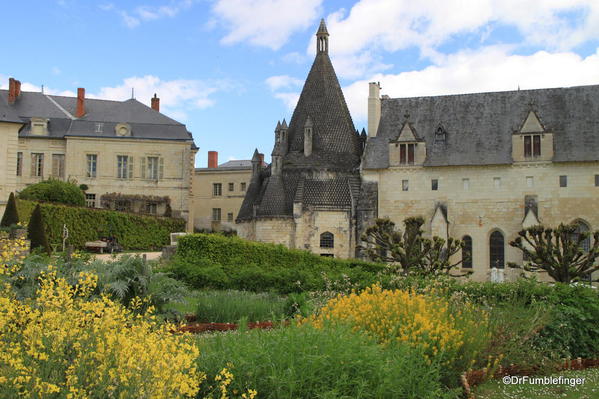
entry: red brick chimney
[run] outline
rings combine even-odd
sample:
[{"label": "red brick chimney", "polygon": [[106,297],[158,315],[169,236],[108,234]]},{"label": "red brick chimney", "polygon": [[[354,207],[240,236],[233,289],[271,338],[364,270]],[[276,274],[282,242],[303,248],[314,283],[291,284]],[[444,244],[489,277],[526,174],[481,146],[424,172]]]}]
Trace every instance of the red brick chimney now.
[{"label": "red brick chimney", "polygon": [[260,153],[258,154],[260,163],[258,164],[261,166],[265,166],[264,159],[264,154],[262,153]]},{"label": "red brick chimney", "polygon": [[85,114],[85,89],[83,88],[78,88],[77,93],[76,117],[79,118],[83,117]]},{"label": "red brick chimney", "polygon": [[19,80],[15,80],[15,98],[18,98],[20,96],[21,90],[21,82]]},{"label": "red brick chimney", "polygon": [[217,168],[218,166],[218,152],[216,151],[209,151],[208,154],[208,168]]},{"label": "red brick chimney", "polygon": [[16,99],[16,81],[13,77],[9,78],[9,84],[8,99],[8,103],[10,104],[14,104]]},{"label": "red brick chimney", "polygon": [[151,108],[156,111],[159,112],[160,110],[160,99],[158,98],[157,97],[156,93],[155,93],[153,98],[151,98]]}]

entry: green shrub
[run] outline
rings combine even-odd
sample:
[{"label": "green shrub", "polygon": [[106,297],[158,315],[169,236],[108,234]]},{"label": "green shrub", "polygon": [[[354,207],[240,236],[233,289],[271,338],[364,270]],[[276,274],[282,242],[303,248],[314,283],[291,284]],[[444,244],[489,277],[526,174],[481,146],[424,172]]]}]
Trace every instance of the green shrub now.
[{"label": "green shrub", "polygon": [[285,309],[285,299],[273,293],[255,293],[243,291],[227,290],[229,291],[201,291],[196,293],[197,302],[196,313],[198,321],[205,322],[225,322],[235,323],[244,318],[251,322],[273,320],[279,320],[284,317]]},{"label": "green shrub", "polygon": [[4,214],[0,223],[0,227],[9,227],[14,225],[19,222],[18,213],[14,193],[11,192],[8,199],[5,210]]},{"label": "green shrub", "polygon": [[[138,215],[108,210],[68,206],[56,204],[40,203],[40,207],[44,220],[50,244],[59,246],[62,242],[63,227],[65,223],[69,231],[69,237],[67,243],[82,250],[85,246],[85,242],[97,240],[103,236],[114,236],[122,247],[129,250],[147,249],[159,249],[170,243],[169,233],[183,231],[185,230],[185,221],[180,219]],[[17,205],[21,220],[29,216],[36,204],[30,201],[18,200]]]},{"label": "green shrub", "polygon": [[28,238],[30,241],[30,247],[32,251],[38,248],[44,252],[49,254],[51,252],[46,235],[44,222],[43,217],[39,203],[35,208],[31,215],[28,226]]},{"label": "green shrub", "polygon": [[68,205],[85,206],[85,197],[83,191],[75,183],[68,181],[67,182],[55,179],[51,179],[28,186],[19,193],[19,198],[27,200],[48,202],[66,204]]},{"label": "green shrub", "polygon": [[325,279],[336,281],[348,278],[357,288],[368,286],[380,279],[379,274],[386,270],[384,265],[355,260],[345,260],[322,257],[306,251],[286,249],[284,246],[247,241],[236,237],[226,237],[215,234],[195,234],[182,237],[178,243],[177,253],[171,265],[172,271],[194,288],[210,288],[261,291],[275,290],[284,293],[320,290],[325,288]]},{"label": "green shrub", "polygon": [[[257,389],[260,398],[294,399],[301,398],[350,398],[355,399],[374,398],[430,399],[457,398],[456,392],[445,389],[439,381],[439,365],[426,363],[421,353],[402,347],[386,348],[378,344],[371,338],[340,325],[317,329],[306,325],[299,327],[294,326],[268,331],[252,330],[243,334],[220,334],[197,338],[201,354],[196,367],[208,374],[209,380],[230,362],[235,379],[228,390],[243,391],[248,388]],[[205,393],[201,391],[197,398],[203,398]]]}]

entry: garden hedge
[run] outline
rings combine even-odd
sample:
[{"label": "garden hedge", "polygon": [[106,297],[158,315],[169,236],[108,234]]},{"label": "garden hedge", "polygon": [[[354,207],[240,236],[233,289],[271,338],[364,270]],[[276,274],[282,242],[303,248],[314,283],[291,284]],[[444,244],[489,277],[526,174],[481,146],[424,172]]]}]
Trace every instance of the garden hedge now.
[{"label": "garden hedge", "polygon": [[[108,210],[44,203],[40,203],[48,240],[51,245],[62,245],[63,224],[66,224],[69,231],[69,236],[67,243],[77,248],[82,249],[87,241],[94,241],[104,236],[114,236],[122,247],[127,250],[157,250],[170,243],[169,233],[185,231],[186,223],[183,219],[147,216]],[[28,222],[31,214],[37,203],[32,201],[22,200],[17,200],[17,206],[20,222]]]},{"label": "garden hedge", "polygon": [[384,265],[356,260],[344,260],[318,256],[307,251],[288,249],[282,245],[253,242],[234,237],[227,237],[217,234],[195,234],[185,236],[179,239],[177,253],[170,267],[177,276],[196,288],[236,289],[256,291],[264,291],[273,290],[283,293],[322,290],[327,288],[327,282],[348,284],[352,283],[359,288],[367,286],[377,281],[380,273],[385,269]]}]

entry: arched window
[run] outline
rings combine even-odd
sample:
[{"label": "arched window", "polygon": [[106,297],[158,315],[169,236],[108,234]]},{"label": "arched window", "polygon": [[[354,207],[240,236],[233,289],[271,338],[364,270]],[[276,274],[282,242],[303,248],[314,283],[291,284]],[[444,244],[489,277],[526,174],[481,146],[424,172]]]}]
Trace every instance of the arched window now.
[{"label": "arched window", "polygon": [[[573,240],[578,240],[579,235],[582,233],[587,233],[591,230],[588,224],[580,220],[575,222],[577,228],[574,235]],[[590,234],[588,237],[581,242],[581,247],[583,251],[588,252],[590,249]]]},{"label": "arched window", "polygon": [[325,232],[320,235],[320,247],[323,248],[334,248],[334,235],[329,232]]},{"label": "arched window", "polygon": [[504,242],[504,238],[503,234],[499,231],[494,231],[491,235],[489,240],[490,258],[490,267],[503,269],[505,265]]},{"label": "arched window", "polygon": [[465,268],[472,268],[472,238],[467,235],[462,238],[462,239],[464,243],[464,247],[462,249],[462,267]]}]

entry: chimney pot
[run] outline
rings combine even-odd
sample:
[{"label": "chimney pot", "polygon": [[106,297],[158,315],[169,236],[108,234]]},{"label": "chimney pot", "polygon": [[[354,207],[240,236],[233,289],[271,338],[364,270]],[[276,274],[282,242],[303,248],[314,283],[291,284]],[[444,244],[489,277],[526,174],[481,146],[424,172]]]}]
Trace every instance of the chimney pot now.
[{"label": "chimney pot", "polygon": [[218,166],[218,152],[216,151],[209,151],[208,154],[208,168],[217,168]]},{"label": "chimney pot", "polygon": [[155,93],[153,98],[151,98],[151,108],[156,111],[159,112],[160,110],[160,98],[157,97],[156,93]]},{"label": "chimney pot", "polygon": [[9,84],[8,99],[8,103],[13,105],[16,99],[16,81],[13,77],[9,78]]},{"label": "chimney pot", "polygon": [[77,96],[76,117],[79,118],[83,117],[85,114],[85,89],[83,88],[78,88],[77,92]]}]

